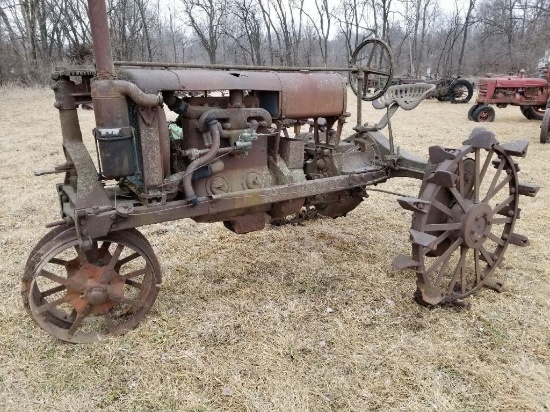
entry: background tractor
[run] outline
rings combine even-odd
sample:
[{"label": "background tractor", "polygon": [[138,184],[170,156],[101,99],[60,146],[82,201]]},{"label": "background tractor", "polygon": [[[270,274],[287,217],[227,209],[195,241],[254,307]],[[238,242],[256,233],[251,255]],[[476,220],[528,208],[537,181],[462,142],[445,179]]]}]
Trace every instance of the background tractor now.
[{"label": "background tractor", "polygon": [[545,114],[547,102],[550,96],[550,73],[547,69],[541,78],[531,78],[525,77],[523,69],[518,76],[507,76],[483,78],[478,82],[478,93],[475,104],[468,110],[468,119],[478,122],[492,122],[495,118],[495,109],[490,105],[495,105],[500,108],[508,107],[508,105],[519,106],[522,113],[527,119],[534,120],[542,120]]}]

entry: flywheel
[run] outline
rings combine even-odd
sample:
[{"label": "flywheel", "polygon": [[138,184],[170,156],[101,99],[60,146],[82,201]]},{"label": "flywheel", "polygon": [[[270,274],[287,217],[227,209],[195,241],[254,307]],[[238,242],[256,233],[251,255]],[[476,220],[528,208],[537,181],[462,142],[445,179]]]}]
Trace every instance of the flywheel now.
[{"label": "flywheel", "polygon": [[402,198],[398,200],[403,208],[414,211],[410,233],[412,256],[397,256],[393,266],[415,270],[417,277],[417,297],[423,304],[436,305],[442,303],[459,301],[485,287],[500,291],[503,283],[493,277],[504,258],[505,251],[510,244],[524,246],[528,244],[527,238],[514,232],[514,227],[520,211],[518,207],[520,195],[535,196],[538,190],[536,186],[520,183],[518,179],[519,168],[512,156],[524,157],[527,151],[528,141],[521,141],[500,145],[492,132],[478,127],[460,149],[449,149],[438,146],[431,147],[429,165],[418,198]]}]

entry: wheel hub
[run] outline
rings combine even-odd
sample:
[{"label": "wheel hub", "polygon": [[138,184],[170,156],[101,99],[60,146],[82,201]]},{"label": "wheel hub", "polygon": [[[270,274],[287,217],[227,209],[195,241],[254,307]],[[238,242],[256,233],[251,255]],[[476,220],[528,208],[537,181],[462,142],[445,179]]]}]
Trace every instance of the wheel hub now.
[{"label": "wheel hub", "polygon": [[98,314],[103,314],[116,304],[111,298],[112,296],[123,297],[125,280],[114,270],[108,284],[102,284],[102,278],[107,270],[107,266],[98,266],[88,263],[84,263],[80,268],[77,273],[70,277],[75,287],[67,289],[67,297],[71,305],[73,305],[77,313],[81,313],[87,305],[92,305],[92,312]]},{"label": "wheel hub", "polygon": [[101,286],[97,287],[89,287],[86,289],[85,296],[86,301],[95,306],[102,304],[106,302],[108,297],[108,293],[106,288]]},{"label": "wheel hub", "polygon": [[491,230],[493,215],[491,207],[487,204],[481,203],[472,205],[465,214],[462,220],[462,236],[467,246],[471,248],[479,248],[485,241]]}]

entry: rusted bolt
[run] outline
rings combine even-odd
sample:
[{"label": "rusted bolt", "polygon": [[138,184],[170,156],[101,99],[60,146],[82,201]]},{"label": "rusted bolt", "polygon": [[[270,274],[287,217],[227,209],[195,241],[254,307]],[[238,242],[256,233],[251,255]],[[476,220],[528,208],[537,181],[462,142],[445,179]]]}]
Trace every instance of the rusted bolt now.
[{"label": "rusted bolt", "polygon": [[514,210],[509,210],[508,213],[509,216],[514,216],[515,213]]},{"label": "rusted bolt", "polygon": [[117,224],[112,224],[111,228],[113,229],[117,229],[118,225],[117,227]]},{"label": "rusted bolt", "polygon": [[83,226],[85,226],[87,222],[87,221],[83,219],[83,220],[80,221],[80,225]]},{"label": "rusted bolt", "polygon": [[87,234],[88,236],[88,231],[86,230],[82,230],[82,235],[86,236]]},{"label": "rusted bolt", "polygon": [[113,214],[110,216],[111,220],[116,220],[116,216],[117,215]]},{"label": "rusted bolt", "polygon": [[507,240],[509,236],[507,235],[509,234],[504,233],[503,235],[502,233],[501,239],[506,240]]},{"label": "rusted bolt", "polygon": [[516,192],[516,190],[513,186],[511,189],[510,187],[510,192],[511,194],[515,194]]}]

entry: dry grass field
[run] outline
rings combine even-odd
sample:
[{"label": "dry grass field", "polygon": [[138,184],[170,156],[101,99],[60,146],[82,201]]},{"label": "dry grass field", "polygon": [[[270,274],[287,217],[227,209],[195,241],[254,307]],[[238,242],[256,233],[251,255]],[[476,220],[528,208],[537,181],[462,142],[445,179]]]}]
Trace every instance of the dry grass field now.
[{"label": "dry grass field", "polygon": [[[20,303],[19,282],[27,256],[37,240],[47,231],[43,224],[58,219],[58,206],[54,186],[60,176],[33,177],[33,170],[52,166],[63,161],[59,123],[50,89],[0,88],[0,310],[0,410],[18,411],[364,411],[549,411],[550,403],[550,146],[538,143],[539,122],[526,120],[517,108],[497,109],[496,122],[487,125],[502,143],[523,137],[531,141],[528,157],[521,159],[521,180],[542,186],[537,198],[521,198],[522,216],[515,230],[530,237],[530,248],[509,247],[506,262],[497,275],[507,283],[501,295],[485,289],[470,300],[470,309],[437,308],[432,310],[417,305],[412,298],[416,283],[412,273],[394,271],[390,264],[395,255],[409,252],[408,233],[411,215],[399,207],[394,196],[376,192],[345,218],[308,220],[303,226],[269,227],[264,231],[238,236],[228,231],[220,224],[200,225],[188,220],[141,228],[157,252],[165,278],[153,310],[136,329],[119,338],[88,345],[70,345],[54,340],[33,323]],[[425,157],[430,144],[458,147],[476,124],[465,119],[469,105],[455,105],[428,100],[411,112],[397,111],[392,125],[400,147]],[[416,196],[420,182],[396,178],[379,188]],[[82,130],[91,146],[92,112],[81,110]],[[376,121],[383,113],[365,107],[364,120]],[[349,94],[351,112],[355,102]]]}]

